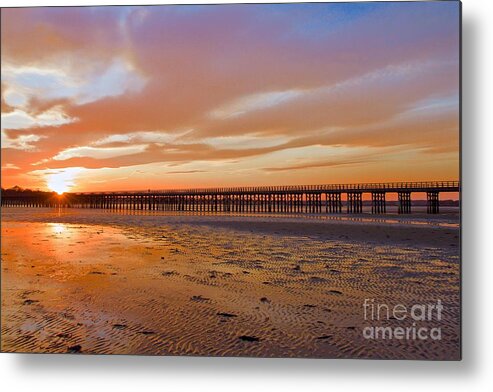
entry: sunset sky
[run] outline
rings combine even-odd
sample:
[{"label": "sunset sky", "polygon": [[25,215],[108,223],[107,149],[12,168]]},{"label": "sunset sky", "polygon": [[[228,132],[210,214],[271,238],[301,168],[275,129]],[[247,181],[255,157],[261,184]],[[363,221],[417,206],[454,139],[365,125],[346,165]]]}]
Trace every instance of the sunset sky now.
[{"label": "sunset sky", "polygon": [[394,3],[235,5],[2,9],[1,14],[1,147],[1,185],[68,191],[128,190],[228,186],[314,184],[385,181],[454,180],[459,177],[459,3],[458,2]]}]

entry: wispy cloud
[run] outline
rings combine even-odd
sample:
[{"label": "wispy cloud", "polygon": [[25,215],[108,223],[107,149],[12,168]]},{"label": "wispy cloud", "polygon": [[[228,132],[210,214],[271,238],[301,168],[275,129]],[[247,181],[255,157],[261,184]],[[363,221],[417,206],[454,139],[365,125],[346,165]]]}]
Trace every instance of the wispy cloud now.
[{"label": "wispy cloud", "polygon": [[68,124],[77,120],[76,118],[72,118],[66,115],[60,107],[55,107],[38,114],[30,114],[22,110],[16,110],[6,113],[2,113],[1,117],[2,129],[19,130],[42,127],[58,127],[65,124]]},{"label": "wispy cloud", "polygon": [[115,134],[109,135],[95,141],[92,145],[98,146],[102,146],[115,143],[169,143],[173,142],[178,138],[183,135],[190,131],[183,132],[171,133],[159,131],[140,131],[138,132],[134,132],[123,134]]},{"label": "wispy cloud", "polygon": [[303,94],[302,90],[292,90],[268,92],[253,94],[237,99],[230,103],[216,109],[211,112],[211,116],[214,118],[224,119],[243,115],[253,111],[271,108],[301,96]]},{"label": "wispy cloud", "polygon": [[35,143],[42,139],[44,137],[39,135],[31,134],[21,134],[14,138],[9,137],[9,136],[3,129],[1,132],[1,142],[2,148],[9,149],[29,151],[32,151],[36,149]]},{"label": "wispy cloud", "polygon": [[2,80],[8,87],[5,93],[5,100],[12,107],[24,107],[27,102],[32,99],[45,101],[67,99],[78,105],[90,103],[101,99],[139,91],[145,86],[146,80],[132,65],[124,59],[116,57],[109,62],[103,62],[99,63],[89,62],[83,58],[75,62],[62,61],[58,67],[52,64],[46,65],[41,64],[33,66],[18,66],[7,63],[2,66]]},{"label": "wispy cloud", "polygon": [[82,158],[82,157],[98,159],[105,159],[141,153],[147,149],[147,145],[132,145],[134,146],[122,147],[91,147],[89,146],[69,148],[60,152],[51,159],[61,161],[73,158]]},{"label": "wispy cloud", "polygon": [[4,170],[21,170],[19,169],[21,168],[16,165],[10,163],[6,163],[8,164],[2,165],[1,169]]}]

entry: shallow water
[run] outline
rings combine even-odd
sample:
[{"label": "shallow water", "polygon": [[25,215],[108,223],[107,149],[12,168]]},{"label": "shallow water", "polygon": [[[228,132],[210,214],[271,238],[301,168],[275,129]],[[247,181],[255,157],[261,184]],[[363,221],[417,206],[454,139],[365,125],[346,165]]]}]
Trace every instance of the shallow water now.
[{"label": "shallow water", "polygon": [[72,219],[89,223],[110,222],[114,224],[131,224],[139,222],[129,217],[143,217],[143,219],[156,218],[171,220],[177,222],[215,220],[246,220],[293,221],[305,222],[310,221],[322,221],[344,222],[368,224],[378,224],[419,225],[434,227],[442,227],[459,228],[460,213],[458,207],[443,207],[441,214],[431,215],[426,213],[426,207],[414,207],[414,213],[407,215],[401,215],[396,213],[378,214],[370,214],[371,208],[365,206],[363,214],[330,214],[258,213],[227,213],[158,211],[82,209],[72,208],[21,208],[11,207],[3,208],[2,215],[3,219],[8,219],[32,221],[42,221],[63,220],[68,221]]},{"label": "shallow water", "polygon": [[[2,210],[2,349],[6,351],[35,352],[130,353],[134,354],[323,357],[456,359],[459,355],[459,254],[457,229],[433,226],[425,230],[456,238],[433,246],[420,245],[376,237],[369,241],[357,240],[304,229],[306,220],[298,217],[225,217],[125,215],[78,210],[50,211]],[[373,299],[378,303],[407,305],[433,303],[440,299],[444,307],[442,320],[417,324],[442,328],[442,340],[367,340],[362,335],[363,328],[376,323],[364,319],[363,304],[365,299]],[[398,225],[386,222],[391,236],[411,225],[417,236],[424,230],[423,225],[400,221]],[[411,321],[390,319],[375,324],[407,327]],[[268,230],[255,230],[259,220],[269,221]],[[382,222],[352,222],[365,228]],[[250,219],[253,224],[239,228],[239,220]],[[322,227],[338,227],[339,222],[322,222]]]}]

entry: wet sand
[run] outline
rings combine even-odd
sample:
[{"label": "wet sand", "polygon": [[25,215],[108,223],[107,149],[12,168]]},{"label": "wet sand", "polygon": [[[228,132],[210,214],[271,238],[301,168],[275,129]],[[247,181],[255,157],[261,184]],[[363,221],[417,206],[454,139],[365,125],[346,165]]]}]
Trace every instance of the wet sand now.
[{"label": "wet sand", "polygon": [[[254,217],[140,214],[131,215],[89,210],[8,209],[2,209],[2,350],[10,352],[65,352],[115,354],[196,355],[284,357],[446,359],[457,359],[459,355],[459,233],[456,215],[429,218],[425,216],[376,218],[362,217],[350,220],[260,216]],[[380,303],[414,305],[441,300],[444,306],[443,317],[438,325],[442,330],[442,340],[367,340],[362,335],[363,327],[373,324],[363,319],[364,298],[374,299]],[[410,321],[385,320],[385,325],[406,327]]]}]

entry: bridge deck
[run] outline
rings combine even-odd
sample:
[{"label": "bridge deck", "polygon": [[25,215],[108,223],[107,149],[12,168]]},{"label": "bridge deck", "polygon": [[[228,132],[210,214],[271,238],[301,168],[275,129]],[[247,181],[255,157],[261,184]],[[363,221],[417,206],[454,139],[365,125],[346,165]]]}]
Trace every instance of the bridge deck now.
[{"label": "bridge deck", "polygon": [[[458,181],[434,181],[432,182],[407,182],[348,184],[337,184],[306,186],[244,187],[232,188],[217,188],[107,192],[68,193],[58,196],[53,193],[31,192],[19,192],[2,194],[1,206],[32,207],[50,207],[54,206],[124,210],[198,211],[221,212],[270,212],[325,213],[341,213],[344,203],[347,213],[362,213],[363,209],[362,193],[371,193],[372,203],[372,212],[377,214],[386,212],[386,193],[398,193],[398,212],[404,214],[411,213],[411,192],[426,192],[428,212],[434,214],[439,212],[439,192],[460,192],[460,185]],[[340,197],[343,193],[346,197],[345,201]]]}]

